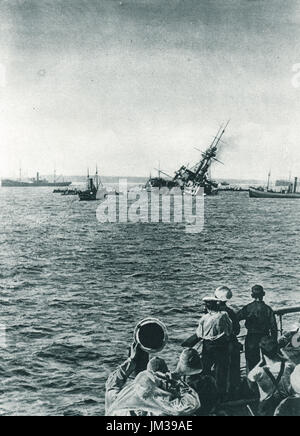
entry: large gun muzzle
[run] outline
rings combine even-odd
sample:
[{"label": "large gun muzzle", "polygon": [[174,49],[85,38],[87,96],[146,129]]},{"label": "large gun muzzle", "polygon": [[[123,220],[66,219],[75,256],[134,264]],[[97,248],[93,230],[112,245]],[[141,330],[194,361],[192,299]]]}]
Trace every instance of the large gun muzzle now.
[{"label": "large gun muzzle", "polygon": [[139,344],[142,350],[148,353],[155,353],[159,352],[164,348],[168,341],[168,334],[166,326],[159,320],[155,318],[146,318],[137,325],[134,332],[134,338],[135,342]]}]

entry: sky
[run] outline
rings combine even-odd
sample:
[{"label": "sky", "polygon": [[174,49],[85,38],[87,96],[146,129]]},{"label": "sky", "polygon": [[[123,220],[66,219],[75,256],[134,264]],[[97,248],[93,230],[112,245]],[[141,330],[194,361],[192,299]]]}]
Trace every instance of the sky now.
[{"label": "sky", "polygon": [[274,178],[300,175],[300,89],[293,85],[293,65],[300,63],[300,0],[96,0],[0,0],[0,177],[17,177],[20,165],[24,176],[32,176],[39,170],[41,174],[52,174],[55,167],[58,174],[83,175],[98,164],[101,174],[108,176],[146,176],[160,164],[162,169],[171,174],[182,164],[193,163],[200,157],[196,148],[205,149],[223,122],[231,119],[220,152],[222,163],[213,166],[213,176],[217,178],[266,179],[270,169]]}]

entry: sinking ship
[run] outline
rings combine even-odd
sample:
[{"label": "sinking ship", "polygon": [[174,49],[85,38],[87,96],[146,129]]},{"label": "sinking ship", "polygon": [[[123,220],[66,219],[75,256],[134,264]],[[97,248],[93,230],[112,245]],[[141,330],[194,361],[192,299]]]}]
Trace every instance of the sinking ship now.
[{"label": "sinking ship", "polygon": [[[190,168],[187,166],[183,166],[176,172],[174,177],[172,177],[160,170],[158,176],[154,178],[150,177],[145,187],[146,189],[157,188],[162,188],[166,187],[170,189],[178,187],[183,191],[192,195],[196,195],[203,188],[205,195],[216,195],[218,192],[218,183],[212,180],[210,173],[212,163],[217,162],[222,163],[217,158],[218,148],[227,128],[229,121],[227,124],[221,127],[214,138],[212,143],[205,152],[201,152],[201,160]],[[163,173],[167,178],[160,177]]]}]

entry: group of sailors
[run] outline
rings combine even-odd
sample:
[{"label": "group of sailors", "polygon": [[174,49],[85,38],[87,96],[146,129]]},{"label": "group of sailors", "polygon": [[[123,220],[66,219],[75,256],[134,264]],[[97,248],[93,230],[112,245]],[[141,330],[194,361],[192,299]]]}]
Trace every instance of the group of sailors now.
[{"label": "group of sailors", "polygon": [[[109,376],[106,386],[106,416],[154,416],[211,415],[226,414],[226,404],[234,404],[235,400],[247,399],[247,409],[252,416],[300,416],[300,366],[290,359],[284,350],[292,347],[291,343],[300,330],[300,320],[293,330],[285,333],[283,337],[279,338],[276,317],[272,309],[264,301],[265,292],[262,286],[256,285],[251,289],[252,302],[236,312],[227,304],[233,296],[231,289],[224,286],[218,288],[213,297],[204,297],[205,310],[195,334],[182,343],[184,350],[178,358],[178,362],[175,371],[170,371],[165,360],[157,356],[150,359],[149,354],[145,352],[141,343],[135,341],[131,347],[129,358]],[[241,380],[241,352],[244,346],[239,342],[240,324],[244,320],[247,333],[245,344],[245,352],[247,371],[247,378]],[[249,406],[259,393],[259,406],[254,410]]]}]

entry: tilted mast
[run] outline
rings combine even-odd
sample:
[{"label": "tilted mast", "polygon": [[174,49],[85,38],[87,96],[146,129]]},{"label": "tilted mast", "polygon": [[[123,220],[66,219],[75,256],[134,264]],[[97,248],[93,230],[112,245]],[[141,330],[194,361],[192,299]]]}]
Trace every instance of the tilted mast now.
[{"label": "tilted mast", "polygon": [[220,127],[210,146],[206,151],[202,153],[202,158],[200,162],[195,165],[190,169],[183,165],[176,174],[173,180],[178,182],[183,188],[186,186],[197,186],[199,187],[205,184],[214,186],[215,183],[208,179],[208,173],[211,166],[213,160],[220,162],[216,159],[219,144],[224,134],[229,123],[229,120],[226,125]]},{"label": "tilted mast", "polygon": [[[179,187],[184,191],[197,195],[197,194],[202,186],[206,195],[218,193],[216,189],[218,185],[216,182],[212,181],[209,172],[213,160],[222,163],[217,158],[218,147],[229,123],[229,120],[225,125],[221,125],[217,133],[212,142],[206,151],[202,153],[202,159],[193,166],[185,165],[181,166],[175,173],[173,178],[161,170],[159,164],[158,177],[154,179],[150,178],[146,186],[157,187],[162,187],[166,186],[175,187]],[[162,173],[171,180],[168,180],[161,178]]]},{"label": "tilted mast", "polygon": [[205,177],[211,165],[212,161],[213,160],[217,160],[216,158],[217,154],[218,146],[224,134],[229,123],[229,120],[225,126],[221,126],[217,134],[214,138],[212,143],[205,153],[203,153],[203,158],[199,164],[198,168],[195,170],[195,174],[198,179],[198,177],[202,178]]}]

